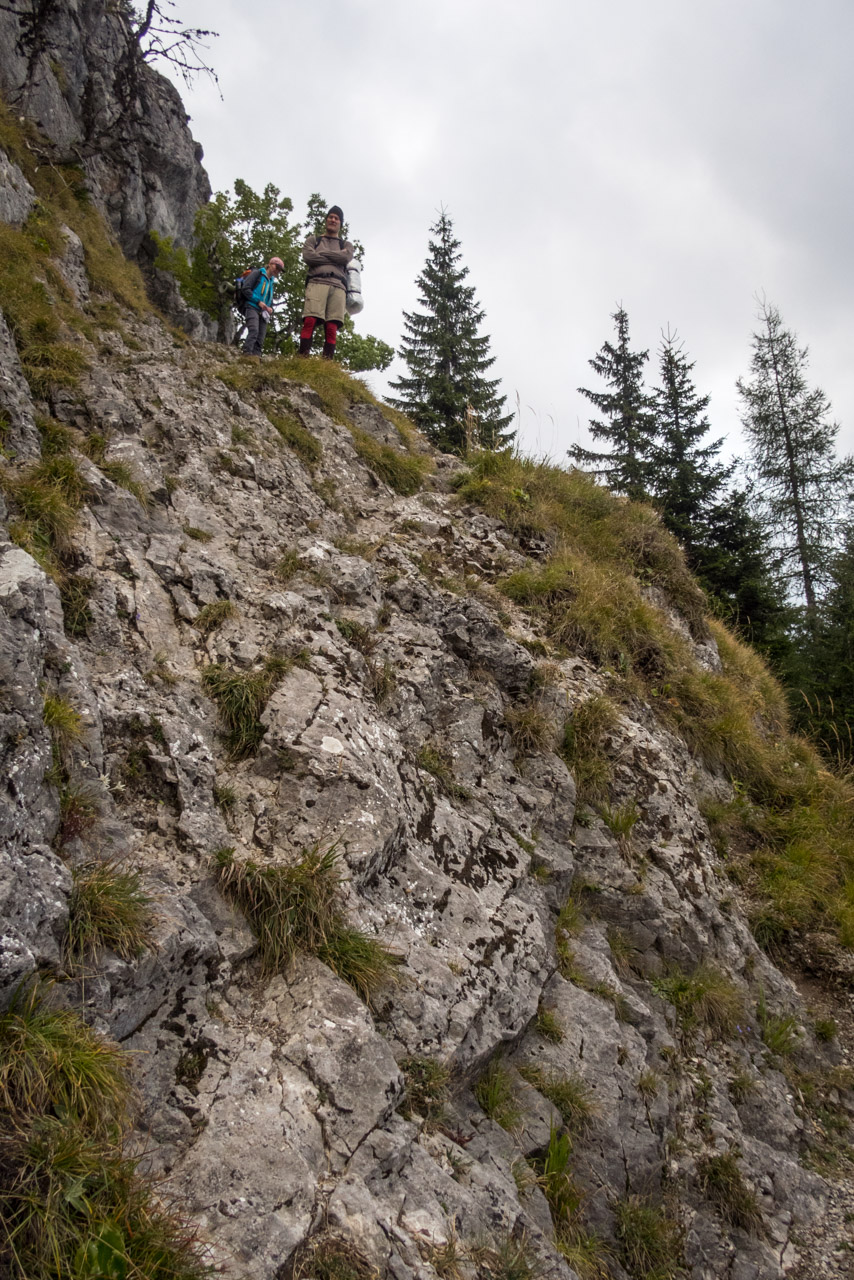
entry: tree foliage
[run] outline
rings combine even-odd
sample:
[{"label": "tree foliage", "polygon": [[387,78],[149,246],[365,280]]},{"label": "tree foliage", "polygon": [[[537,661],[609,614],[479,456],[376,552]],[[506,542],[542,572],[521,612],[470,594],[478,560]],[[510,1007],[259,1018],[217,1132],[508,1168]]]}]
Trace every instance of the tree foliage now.
[{"label": "tree foliage", "polygon": [[[304,224],[293,219],[293,202],[270,182],[259,195],[242,179],[235,180],[233,196],[227,192],[218,192],[196,215],[194,245],[190,255],[153,235],[157,246],[156,267],[170,271],[178,281],[184,300],[218,322],[220,336],[224,341],[230,331],[235,277],[247,269],[266,264],[272,256],[280,257],[285,265],[276,282],[274,319],[268,331],[265,348],[291,354],[294,349],[294,333],[301,324],[306,272],[301,253],[306,227],[311,234],[328,207],[318,192],[311,195]],[[338,355],[340,362],[355,372],[386,368],[393,358],[393,347],[374,336],[358,334],[348,316],[339,334]]]},{"label": "tree foliage", "polygon": [[575,444],[568,452],[572,461],[582,469],[592,471],[612,489],[639,501],[648,496],[648,472],[655,427],[652,401],[643,386],[643,372],[649,350],[631,351],[628,316],[621,305],[613,315],[617,333],[616,344],[607,341],[588,364],[605,381],[606,390],[577,389],[599,410],[602,417],[588,421],[593,440],[608,442],[609,451],[598,452]]},{"label": "tree foliage", "polygon": [[849,500],[854,466],[850,458],[838,459],[834,449],[839,426],[830,420],[830,404],[823,390],[810,387],[807,380],[808,349],[799,346],[795,334],[784,327],[778,309],[763,302],[759,311],[760,329],[753,335],[750,377],[737,382],[743,406],[742,421],[751,451],[751,466],[756,478],[756,509],[770,537],[775,569],[790,590],[802,595],[810,625],[815,623],[820,594],[836,545],[840,518]]},{"label": "tree foliage", "polygon": [[499,382],[484,376],[495,360],[489,354],[489,338],[478,333],[485,313],[475,300],[475,287],[464,283],[469,269],[461,265],[460,242],[454,237],[452,220],[443,208],[430,231],[429,256],[418,279],[420,312],[404,313],[404,334],[399,353],[410,371],[389,384],[398,395],[389,402],[408,414],[432,442],[443,451],[465,455],[473,446],[494,450],[509,444],[515,433],[508,430],[513,417],[502,412],[507,397],[498,394]]}]

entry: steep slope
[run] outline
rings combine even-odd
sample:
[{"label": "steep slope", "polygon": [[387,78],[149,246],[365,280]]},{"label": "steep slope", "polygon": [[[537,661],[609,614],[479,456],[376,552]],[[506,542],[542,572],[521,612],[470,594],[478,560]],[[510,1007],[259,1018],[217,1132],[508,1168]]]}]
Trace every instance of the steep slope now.
[{"label": "steep slope", "polygon": [[[161,1199],[189,1213],[222,1273],[232,1276],[461,1276],[802,1277],[843,1275],[852,1201],[845,1177],[851,1100],[843,1002],[822,990],[819,1020],[754,938],[815,961],[847,983],[844,949],[816,939],[852,928],[845,859],[851,793],[786,733],[781,695],[756,658],[705,617],[699,592],[653,513],[621,503],[585,479],[508,458],[436,458],[407,423],[337,367],[315,361],[245,361],[224,347],[191,344],[154,312],[71,168],[36,165],[39,140],[2,114],[0,321],[0,717],[5,801],[0,813],[0,1046],[0,1187],[3,1273],[36,1276],[24,1254],[19,1172],[47,1133],[79,1139],[95,1041],[71,1102],[30,1078],[13,1096],[29,990],[74,1027],[89,1026],[121,1045],[138,1091],[134,1143]],[[41,1198],[74,1221],[62,1275],[127,1274],[141,1219],[93,1208],[96,1173],[37,1168]],[[153,1252],[138,1274],[190,1277]],[[108,1169],[118,1101],[98,1133]]]},{"label": "steep slope", "polygon": [[[697,797],[725,788],[637,696],[615,703],[602,742],[613,769],[609,806],[579,815],[572,775],[554,750],[574,712],[614,692],[614,677],[574,653],[549,657],[525,615],[488,585],[528,562],[507,527],[454,496],[455,460],[430,457],[341,372],[314,363],[246,362],[221,349],[183,347],[151,317],[103,332],[74,393],[52,396],[40,439],[75,467],[84,500],[69,531],[74,581],[88,583],[75,639],[63,634],[59,590],[27,552],[7,542],[0,557],[4,625],[7,807],[4,976],[9,985],[35,964],[66,973],[57,994],[133,1052],[150,1159],[200,1223],[230,1275],[275,1276],[313,1232],[347,1239],[371,1265],[396,1275],[442,1273],[452,1253],[522,1237],[543,1274],[569,1274],[550,1242],[555,1232],[542,1186],[524,1172],[567,1118],[573,1134],[571,1209],[563,1209],[564,1250],[578,1268],[631,1263],[630,1237],[640,1210],[682,1225],[688,1275],[778,1276],[795,1261],[797,1233],[821,1218],[828,1186],[800,1162],[809,1125],[756,1024],[756,1002],[794,1020],[804,1064],[821,1066],[795,990],[756,946],[710,841]],[[325,964],[302,953],[273,975],[259,961],[254,933],[218,890],[219,865],[292,866],[309,850],[336,850],[348,919],[400,960],[365,1002]],[[154,937],[138,957],[88,956],[82,978],[59,956],[72,872],[98,859],[131,863],[154,902]],[[207,671],[258,675],[274,657],[257,728],[230,748]],[[79,711],[82,731],[67,748],[58,794],[42,707],[47,689]],[[431,1123],[405,1095],[433,1062],[449,1072],[444,1119]],[[17,387],[21,423],[40,416],[8,350],[5,374]],[[6,466],[15,536],[22,537],[20,476],[33,473]],[[85,797],[89,807],[75,827],[67,796]],[[708,639],[695,652],[706,667],[717,659]],[[687,633],[673,613],[661,625]]]}]

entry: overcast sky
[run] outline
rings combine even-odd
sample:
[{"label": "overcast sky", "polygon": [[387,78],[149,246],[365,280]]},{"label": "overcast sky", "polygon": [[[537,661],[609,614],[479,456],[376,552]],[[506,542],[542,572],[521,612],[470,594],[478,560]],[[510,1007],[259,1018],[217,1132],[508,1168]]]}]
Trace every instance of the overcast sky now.
[{"label": "overcast sky", "polygon": [[[656,380],[655,356],[663,326],[677,330],[694,362],[698,390],[711,394],[711,429],[739,451],[737,377],[748,372],[757,293],[763,293],[810,351],[811,378],[831,398],[843,451],[854,450],[854,247],[854,181],[852,164],[854,0],[527,0],[351,0],[309,5],[266,0],[177,0],[181,19],[219,31],[209,50],[224,100],[203,79],[183,95],[215,191],[242,177],[258,190],[271,181],[292,198],[298,217],[313,190],[342,206],[352,234],[365,243],[364,310],[355,324],[399,347],[402,311],[416,308],[415,279],[425,263],[429,228],[441,203],[448,208],[475,288],[508,404],[521,403],[520,440],[525,450],[561,459],[570,443],[584,441],[591,408],[576,388],[602,386],[587,362],[613,332],[612,313],[620,301],[629,315],[633,347],[650,349],[648,385]],[[368,375],[380,394],[386,379]]]}]

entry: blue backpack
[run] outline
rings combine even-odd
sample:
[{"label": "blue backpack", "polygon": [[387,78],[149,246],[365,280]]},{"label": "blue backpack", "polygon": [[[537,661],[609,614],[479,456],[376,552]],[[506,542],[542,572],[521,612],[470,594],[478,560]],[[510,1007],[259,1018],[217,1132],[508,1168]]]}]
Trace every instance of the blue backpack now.
[{"label": "blue backpack", "polygon": [[245,315],[246,309],[248,304],[261,276],[261,268],[249,268],[235,279],[234,286],[233,305],[239,311],[241,315]]}]

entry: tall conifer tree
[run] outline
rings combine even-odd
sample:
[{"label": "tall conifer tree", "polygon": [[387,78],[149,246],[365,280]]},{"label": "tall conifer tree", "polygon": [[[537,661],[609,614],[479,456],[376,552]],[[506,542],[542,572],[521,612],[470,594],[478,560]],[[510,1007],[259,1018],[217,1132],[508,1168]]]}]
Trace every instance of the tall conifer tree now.
[{"label": "tall conifer tree", "polygon": [[711,397],[698,394],[693,378],[694,362],[690,362],[678,337],[667,330],[659,351],[659,384],[651,395],[656,424],[647,477],[649,492],[665,524],[682,544],[691,568],[727,618],[751,640],[777,656],[785,619],[783,601],[768,568],[768,552],[761,524],[750,514],[748,493],[728,486],[736,466],[719,462],[723,439],[703,443],[711,429],[707,412]]},{"label": "tall conifer tree", "polygon": [[622,306],[613,314],[617,332],[616,345],[606,341],[589,364],[605,381],[607,390],[595,391],[583,388],[577,388],[599,411],[602,417],[588,422],[594,440],[607,442],[611,446],[608,452],[598,452],[575,445],[568,452],[570,459],[581,468],[592,471],[614,490],[640,500],[647,496],[649,463],[655,424],[651,400],[643,386],[643,368],[648,358],[648,350],[633,352],[629,344],[629,320]]},{"label": "tall conifer tree", "polygon": [[815,628],[822,584],[838,540],[839,519],[849,500],[854,466],[850,458],[838,459],[834,449],[839,425],[829,420],[830,404],[823,390],[810,388],[807,381],[808,349],[799,347],[795,334],[784,327],[778,309],[763,302],[759,315],[761,327],[753,336],[750,379],[739,379],[737,385],[743,404],[742,420],[751,450],[751,463],[758,481],[759,513],[768,530],[781,579],[804,597],[808,627]]},{"label": "tall conifer tree", "polygon": [[460,265],[460,242],[454,238],[452,221],[443,209],[430,231],[429,256],[418,279],[420,312],[404,313],[404,335],[399,353],[410,371],[389,384],[398,395],[389,402],[409,415],[426,436],[443,451],[464,454],[472,447],[498,449],[510,443],[515,433],[508,430],[513,417],[502,412],[507,397],[498,394],[499,381],[486,379],[485,374],[495,361],[489,354],[489,338],[477,333],[485,313],[475,300],[475,288],[464,283],[469,269]]}]

